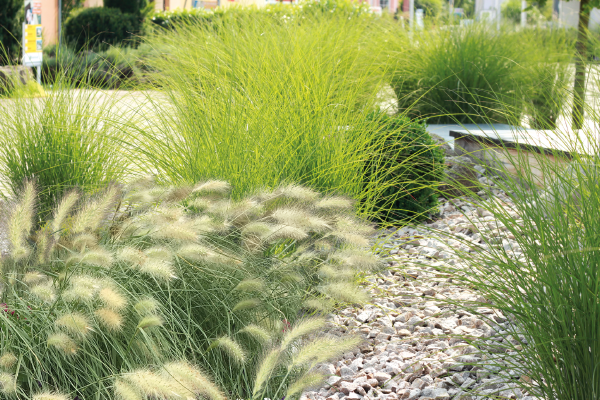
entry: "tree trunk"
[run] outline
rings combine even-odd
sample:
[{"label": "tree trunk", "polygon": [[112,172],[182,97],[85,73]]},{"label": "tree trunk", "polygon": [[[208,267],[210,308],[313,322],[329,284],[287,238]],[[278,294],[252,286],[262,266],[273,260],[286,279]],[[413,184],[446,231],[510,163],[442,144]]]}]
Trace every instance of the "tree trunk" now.
[{"label": "tree trunk", "polygon": [[585,85],[586,79],[585,73],[587,57],[587,42],[588,40],[587,31],[589,19],[589,4],[590,0],[581,0],[579,14],[578,33],[576,45],[575,76],[573,106],[572,111],[573,129],[582,129],[584,120]]}]

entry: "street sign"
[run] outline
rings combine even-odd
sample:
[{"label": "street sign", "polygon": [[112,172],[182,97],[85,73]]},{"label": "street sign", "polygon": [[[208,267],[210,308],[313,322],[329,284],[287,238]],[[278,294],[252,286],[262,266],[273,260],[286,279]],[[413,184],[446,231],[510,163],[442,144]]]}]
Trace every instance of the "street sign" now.
[{"label": "street sign", "polygon": [[23,65],[31,67],[41,67],[42,63],[43,47],[41,16],[41,0],[25,0],[25,20],[23,24]]}]

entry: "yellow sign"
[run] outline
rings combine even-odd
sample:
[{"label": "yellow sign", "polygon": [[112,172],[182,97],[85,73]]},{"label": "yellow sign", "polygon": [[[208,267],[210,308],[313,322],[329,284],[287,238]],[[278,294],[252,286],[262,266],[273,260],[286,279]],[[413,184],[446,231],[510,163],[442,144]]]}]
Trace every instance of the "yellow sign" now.
[{"label": "yellow sign", "polygon": [[33,53],[42,52],[43,48],[42,33],[42,25],[25,25],[24,39],[24,47],[25,53]]}]

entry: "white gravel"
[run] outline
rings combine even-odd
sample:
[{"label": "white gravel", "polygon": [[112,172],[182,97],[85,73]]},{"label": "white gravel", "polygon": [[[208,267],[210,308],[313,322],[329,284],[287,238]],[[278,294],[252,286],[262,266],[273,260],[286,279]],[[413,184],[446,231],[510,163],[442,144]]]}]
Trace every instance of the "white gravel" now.
[{"label": "white gravel", "polygon": [[[513,399],[534,400],[531,396],[524,395],[514,382],[521,376],[510,367],[516,353],[478,344],[489,342],[501,346],[504,340],[515,340],[505,335],[509,322],[505,316],[489,308],[479,306],[477,316],[459,306],[469,302],[486,302],[483,298],[471,289],[456,286],[449,275],[442,272],[444,267],[461,265],[453,250],[468,250],[466,244],[472,243],[483,248],[495,242],[511,252],[510,256],[520,258],[521,254],[517,244],[503,226],[486,211],[471,206],[467,201],[455,200],[441,204],[439,218],[429,224],[387,232],[392,238],[383,245],[389,252],[387,259],[390,268],[381,273],[368,277],[368,290],[373,294],[373,302],[363,307],[342,309],[330,316],[330,329],[333,334],[360,333],[366,340],[360,349],[333,363],[321,365],[319,369],[330,377],[321,389],[303,393],[302,399],[321,400],[368,399],[447,400]],[[495,199],[511,204],[508,198],[503,192],[494,189]],[[481,184],[493,185],[493,179],[480,176]],[[455,238],[432,233],[430,229],[453,234]]]}]

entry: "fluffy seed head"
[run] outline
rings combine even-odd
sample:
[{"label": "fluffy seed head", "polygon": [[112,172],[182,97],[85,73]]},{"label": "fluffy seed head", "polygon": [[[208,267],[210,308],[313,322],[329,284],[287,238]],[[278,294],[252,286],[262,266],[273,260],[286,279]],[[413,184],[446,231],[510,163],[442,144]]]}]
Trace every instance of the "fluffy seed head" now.
[{"label": "fluffy seed head", "polygon": [[176,277],[174,270],[172,266],[169,262],[157,259],[149,259],[139,267],[141,272],[148,275],[157,280],[162,281],[167,281]]},{"label": "fluffy seed head", "polygon": [[370,299],[367,293],[360,289],[355,285],[349,282],[332,282],[320,288],[321,292],[334,299],[341,302],[355,304],[364,304]]},{"label": "fluffy seed head", "polygon": [[18,194],[19,202],[14,205],[9,215],[8,224],[8,239],[12,246],[11,257],[16,261],[25,258],[31,253],[31,249],[26,243],[25,239],[33,227],[33,218],[35,213],[36,195],[35,184],[31,181],[26,181]]},{"label": "fluffy seed head", "polygon": [[253,298],[255,299],[249,299],[243,300],[239,302],[233,307],[233,311],[235,312],[254,308],[260,305],[260,303],[261,303],[259,299]]},{"label": "fluffy seed head", "polygon": [[157,301],[151,298],[147,298],[139,301],[134,305],[134,308],[138,314],[142,315],[146,315],[153,314],[159,309],[159,305]]},{"label": "fluffy seed head", "polygon": [[281,188],[279,191],[284,197],[286,197],[301,201],[312,201],[316,199],[319,195],[319,193],[312,190],[308,188],[301,186],[292,184]]},{"label": "fluffy seed head", "polygon": [[348,199],[340,197],[331,197],[322,199],[315,203],[315,207],[318,209],[333,210],[350,210],[353,206],[353,202]]},{"label": "fluffy seed head", "polygon": [[47,303],[52,303],[56,298],[55,291],[51,283],[44,283],[31,287],[30,292],[32,295],[41,301]]},{"label": "fluffy seed head", "polygon": [[107,307],[114,310],[120,310],[127,306],[127,298],[117,290],[110,287],[106,287],[99,291],[98,295],[100,299],[104,304]]},{"label": "fluffy seed head", "polygon": [[159,326],[162,326],[163,322],[161,318],[159,316],[155,315],[151,315],[143,318],[138,324],[138,329],[146,329]]},{"label": "fluffy seed head", "polygon": [[125,262],[137,267],[141,265],[146,261],[147,257],[143,252],[137,249],[130,247],[124,247],[117,255],[117,259]]},{"label": "fluffy seed head", "polygon": [[235,341],[227,336],[223,336],[216,341],[216,346],[226,353],[233,361],[239,365],[243,365],[246,360],[246,355],[240,344]]},{"label": "fluffy seed head", "polygon": [[143,400],[141,393],[135,388],[131,385],[120,379],[116,379],[114,386],[114,390],[116,398],[120,400]]},{"label": "fluffy seed head", "polygon": [[320,317],[312,318],[304,319],[298,322],[292,329],[287,332],[282,341],[281,346],[284,349],[288,347],[291,343],[305,335],[315,331],[324,327],[325,325],[325,320]]},{"label": "fluffy seed head", "polygon": [[238,332],[247,334],[252,337],[256,340],[263,343],[268,342],[272,337],[271,333],[265,329],[259,326],[254,324],[249,324]]},{"label": "fluffy seed head", "polygon": [[282,351],[278,348],[272,350],[263,358],[257,371],[253,391],[253,399],[261,391],[263,386],[270,378],[278,363],[281,352]]},{"label": "fluffy seed head", "polygon": [[158,398],[163,399],[180,398],[188,399],[192,393],[175,381],[172,377],[167,379],[148,370],[137,370],[130,373],[123,375],[123,378],[130,382],[133,386],[133,387],[142,392],[144,398]]},{"label": "fluffy seed head", "polygon": [[197,368],[184,361],[180,361],[176,362],[172,362],[164,365],[161,375],[165,378],[171,377],[176,379],[182,386],[195,393],[204,395],[211,400],[224,400],[226,399],[224,395],[214,383],[201,371]]},{"label": "fluffy seed head", "polygon": [[271,216],[280,224],[300,228],[317,231],[322,231],[328,229],[329,227],[326,221],[316,216],[310,214],[303,210],[291,208],[281,208],[274,211]]},{"label": "fluffy seed head", "polygon": [[70,278],[70,289],[64,292],[63,296],[66,301],[72,301],[87,302],[92,301],[95,297],[100,285],[97,279],[91,276],[85,275],[81,275]]},{"label": "fluffy seed head", "polygon": [[111,185],[106,189],[104,193],[93,200],[89,200],[73,217],[72,224],[72,232],[75,234],[82,233],[87,231],[92,232],[96,231],[107,214],[117,201],[119,194],[119,190],[117,186]]},{"label": "fluffy seed head", "polygon": [[78,335],[84,336],[88,334],[92,329],[87,318],[81,313],[74,312],[74,313],[65,314],[60,317],[55,321],[55,325],[60,328],[62,328],[73,334]]},{"label": "fluffy seed head", "polygon": [[302,240],[308,237],[308,234],[303,230],[299,228],[291,226],[283,225],[277,225],[272,228],[270,235],[269,233],[268,239],[276,240],[281,239],[285,239]]},{"label": "fluffy seed head", "polygon": [[46,280],[48,278],[47,275],[41,273],[36,271],[32,272],[28,272],[24,275],[23,280],[26,284],[30,285],[39,283]]},{"label": "fluffy seed head", "polygon": [[193,221],[189,221],[183,222],[179,221],[159,226],[158,229],[151,233],[151,236],[156,239],[163,239],[180,241],[185,242],[185,241],[192,242],[197,240],[198,234],[194,228]]},{"label": "fluffy seed head", "polygon": [[259,279],[246,279],[242,281],[234,288],[234,290],[248,292],[258,292],[263,290],[265,285],[263,281]]},{"label": "fluffy seed head", "polygon": [[74,355],[77,351],[77,346],[73,339],[66,334],[61,332],[52,334],[48,337],[47,344],[55,347],[64,353],[68,355]]},{"label": "fluffy seed head", "polygon": [[271,225],[261,222],[253,222],[246,225],[242,230],[242,234],[247,235],[253,235],[257,236],[262,237],[268,236],[271,232],[273,228]]},{"label": "fluffy seed head", "polygon": [[42,392],[44,393],[40,393],[33,396],[32,400],[70,400],[70,397],[66,395],[58,393],[50,392]]},{"label": "fluffy seed head", "polygon": [[177,255],[182,258],[189,261],[201,261],[205,259],[209,252],[205,247],[197,244],[190,244],[182,246],[177,252]]},{"label": "fluffy seed head", "polygon": [[153,258],[151,259],[159,260],[168,261],[172,259],[172,252],[168,249],[165,247],[159,246],[155,246],[157,247],[152,247],[145,250],[144,252],[148,258]]},{"label": "fluffy seed head", "polygon": [[16,356],[12,353],[8,352],[0,356],[0,368],[4,369],[5,370],[9,370],[13,368],[16,364],[18,360]]},{"label": "fluffy seed head", "polygon": [[286,398],[290,398],[297,394],[302,392],[310,388],[315,387],[322,383],[324,379],[324,375],[320,373],[311,372],[303,375],[289,386],[286,394]]},{"label": "fluffy seed head", "polygon": [[95,311],[96,316],[102,325],[111,331],[117,331],[121,329],[123,324],[123,320],[121,315],[114,311],[108,308],[102,308]]},{"label": "fluffy seed head", "polygon": [[88,233],[85,233],[78,235],[74,238],[73,243],[73,247],[78,250],[82,251],[86,248],[91,248],[96,246],[98,242],[96,236],[92,234]]},{"label": "fluffy seed head", "polygon": [[58,241],[62,233],[63,225],[65,221],[72,209],[75,204],[76,204],[80,197],[79,193],[74,190],[63,196],[62,200],[56,208],[53,215],[53,220],[51,224],[52,235],[53,235],[55,241]]},{"label": "fluffy seed head", "polygon": [[0,372],[0,390],[3,394],[10,395],[15,393],[17,389],[16,381],[16,377],[12,374],[7,373],[3,372]]},{"label": "fluffy seed head", "polygon": [[198,183],[192,191],[193,193],[206,194],[210,194],[214,193],[219,194],[224,194],[228,192],[231,187],[229,183],[225,181],[217,180],[210,180]]},{"label": "fluffy seed head", "polygon": [[107,251],[103,249],[94,249],[84,254],[81,260],[84,263],[90,265],[104,268],[108,268],[112,265],[113,261],[112,254]]}]

